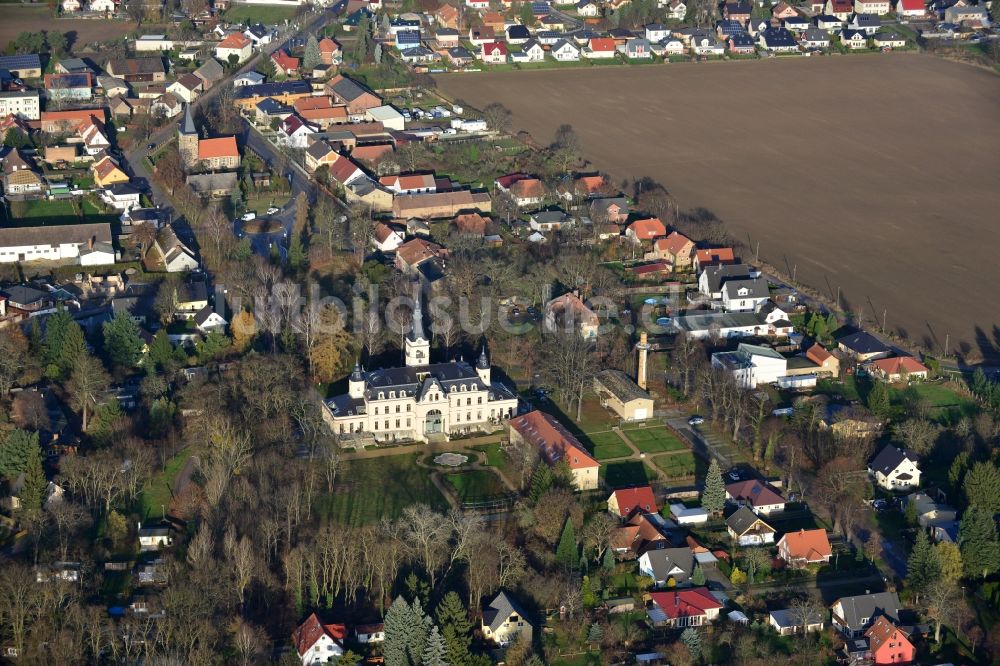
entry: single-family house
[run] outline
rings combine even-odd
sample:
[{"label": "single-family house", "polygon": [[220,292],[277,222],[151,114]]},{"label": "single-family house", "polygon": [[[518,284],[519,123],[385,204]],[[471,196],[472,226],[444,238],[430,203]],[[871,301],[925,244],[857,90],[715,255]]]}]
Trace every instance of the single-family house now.
[{"label": "single-family house", "polygon": [[728,43],[729,51],[736,54],[751,54],[756,52],[756,43],[750,35],[744,32],[740,32],[729,36]]},{"label": "single-family house", "polygon": [[785,499],[777,492],[770,487],[757,480],[753,479],[729,484],[726,487],[726,499],[738,505],[749,507],[762,516],[784,511],[785,505]]},{"label": "single-family house", "polygon": [[691,265],[694,242],[679,232],[675,231],[663,238],[656,239],[653,243],[653,250],[650,258],[666,259],[675,270],[683,270]]},{"label": "single-family house", "polygon": [[896,0],[895,11],[898,17],[923,17],[927,12],[925,0]]},{"label": "single-family house", "polygon": [[444,28],[455,29],[459,28],[459,11],[455,6],[447,4],[441,4],[433,13],[433,15],[439,25]]},{"label": "single-family house", "polygon": [[166,81],[166,70],[163,59],[157,55],[148,57],[122,58],[110,59],[105,68],[109,75],[123,79],[129,83],[161,83]]},{"label": "single-family house", "polygon": [[652,488],[649,485],[615,490],[609,497],[607,501],[608,510],[611,514],[620,518],[627,519],[635,512],[650,512],[655,513],[659,511]]},{"label": "single-family house", "polygon": [[724,309],[731,312],[750,311],[756,311],[758,307],[769,300],[769,288],[766,280],[762,278],[754,279],[729,279],[724,281],[721,288],[721,298]]},{"label": "single-family house", "polygon": [[829,32],[820,28],[810,28],[803,32],[800,38],[800,43],[803,47],[811,49],[824,49],[829,48],[830,44]]},{"label": "single-family house", "polygon": [[615,57],[617,46],[614,39],[610,38],[592,38],[589,42],[588,46],[583,49],[583,57],[590,59],[607,59]]},{"label": "single-family house", "polygon": [[19,149],[14,148],[8,150],[2,161],[4,193],[9,194],[28,194],[40,192],[44,189],[44,180],[34,164],[26,159]]},{"label": "single-family house", "polygon": [[653,418],[654,401],[651,395],[640,387],[633,379],[618,369],[610,368],[598,372],[594,378],[594,390],[600,400],[602,405],[610,409],[620,418],[627,421],[635,421]]},{"label": "single-family house", "polygon": [[376,250],[383,252],[392,252],[396,251],[398,247],[404,243],[405,239],[404,234],[390,226],[382,222],[378,222],[373,229],[373,235],[372,242]]},{"label": "single-family house", "polygon": [[291,114],[286,117],[279,123],[276,140],[279,145],[295,148],[304,149],[308,147],[310,141],[310,137],[317,132],[319,128],[311,125],[305,121],[302,117],[296,114]]},{"label": "single-family house", "polygon": [[544,324],[546,329],[551,332],[562,331],[567,332],[577,330],[584,339],[593,339],[597,337],[600,323],[598,315],[586,305],[576,292],[568,292],[547,302],[544,307]]},{"label": "single-family house", "polygon": [[599,4],[593,0],[579,0],[575,6],[576,11],[579,16],[586,18],[594,18],[599,17],[601,13],[601,9]]},{"label": "single-family house", "polygon": [[629,205],[627,200],[623,197],[610,197],[608,198],[598,198],[591,201],[590,206],[590,217],[596,224],[605,223],[620,224],[627,221],[629,214]]},{"label": "single-family house", "polygon": [[833,626],[847,638],[855,638],[861,636],[881,615],[891,621],[897,622],[901,605],[896,592],[882,592],[862,595],[838,598],[831,606],[832,620]]},{"label": "single-family house", "polygon": [[580,60],[581,54],[581,49],[574,43],[565,39],[558,39],[550,48],[550,53],[555,60],[561,62],[575,62]]},{"label": "single-family house", "polygon": [[[204,63],[193,72],[195,76],[202,80],[202,90],[207,90],[226,77],[223,65],[213,57],[208,57]],[[258,82],[264,81],[262,77]]]},{"label": "single-family house", "polygon": [[827,0],[825,8],[825,13],[836,17],[842,21],[847,21],[854,10],[852,0]]},{"label": "single-family house", "polygon": [[720,56],[725,54],[726,44],[722,42],[713,34],[707,34],[694,37],[691,40],[691,51],[696,55],[705,55]]},{"label": "single-family house", "polygon": [[457,67],[463,67],[472,63],[474,59],[474,55],[466,48],[459,46],[455,46],[447,50],[447,58],[450,63]]},{"label": "single-family house", "polygon": [[892,383],[927,379],[930,372],[929,368],[910,356],[898,356],[889,358],[878,359],[868,362],[864,367],[871,376],[879,380]]},{"label": "single-family house", "polygon": [[640,511],[633,513],[623,526],[613,531],[610,540],[610,546],[619,560],[631,560],[636,559],[649,550],[665,548],[675,544],[672,535],[677,525],[656,513]]},{"label": "single-family house", "polygon": [[649,241],[666,235],[666,228],[662,221],[657,218],[648,218],[646,219],[638,220],[630,224],[625,231],[625,236],[634,242]]},{"label": "single-family house", "polygon": [[661,43],[671,35],[671,29],[664,25],[659,23],[652,23],[654,24],[649,24],[644,27],[646,39],[652,44]]},{"label": "single-family house", "polygon": [[170,225],[165,225],[158,233],[153,245],[166,272],[171,273],[192,271],[198,268],[199,263],[193,251],[180,241]]},{"label": "single-family house", "polygon": [[772,6],[772,17],[780,21],[798,16],[798,12],[784,0],[779,0],[776,4]]},{"label": "single-family house", "polygon": [[687,8],[686,3],[682,0],[670,0],[668,6],[667,17],[673,21],[682,21],[685,19],[687,12]]},{"label": "single-family house", "polygon": [[325,36],[318,44],[322,63],[328,65],[334,65],[339,64],[341,57],[341,48],[339,43],[335,40]]},{"label": "single-family house", "polygon": [[145,552],[154,551],[158,551],[164,548],[168,548],[174,545],[169,526],[142,527],[140,523],[138,531],[138,537],[141,551]]},{"label": "single-family house", "polygon": [[503,64],[507,62],[508,52],[507,46],[504,42],[492,41],[487,41],[481,45],[480,59],[487,64]]},{"label": "single-family house", "polygon": [[228,323],[223,316],[219,313],[210,305],[207,305],[194,315],[193,321],[197,329],[202,333],[206,335],[212,331],[225,332]]},{"label": "single-family house", "polygon": [[242,33],[256,45],[261,46],[267,45],[271,43],[275,37],[276,31],[258,22],[258,23],[248,25]]},{"label": "single-family house", "polygon": [[671,591],[657,592],[650,594],[650,604],[647,614],[653,626],[674,628],[703,626],[717,619],[723,605],[705,586]]},{"label": "single-family house", "polygon": [[240,32],[232,32],[217,44],[214,50],[216,57],[224,63],[242,63],[249,59],[252,54],[253,42]]},{"label": "single-family house", "polygon": [[292,635],[292,640],[299,658],[303,666],[315,666],[319,664],[326,663],[344,654],[343,642],[346,635],[346,627],[342,624],[327,624],[322,622],[314,611],[294,631]]},{"label": "single-family house", "polygon": [[860,50],[868,48],[868,38],[867,34],[861,31],[845,29],[841,31],[840,39],[842,44],[848,48],[854,50]]},{"label": "single-family house", "polygon": [[534,231],[543,232],[560,230],[565,226],[571,225],[573,220],[568,214],[561,210],[556,209],[536,212],[529,217],[529,227]]},{"label": "single-family house", "polygon": [[185,102],[190,103],[204,90],[204,81],[194,73],[188,73],[179,77],[178,79],[167,86],[167,91],[177,96]]},{"label": "single-family house", "polygon": [[782,636],[803,633],[817,632],[822,631],[825,625],[824,613],[817,609],[806,606],[802,610],[796,609],[782,609],[769,611],[768,624]]},{"label": "single-family house", "polygon": [[777,544],[778,556],[789,565],[795,567],[802,567],[809,564],[817,564],[828,563],[832,556],[832,549],[825,529],[802,530],[785,533]]},{"label": "single-family house", "polygon": [[536,39],[527,39],[522,45],[522,49],[520,54],[513,54],[512,57],[515,61],[536,62],[544,61],[545,57],[545,51],[542,45]]},{"label": "single-family house", "polygon": [[[731,248],[726,247],[722,248],[696,249],[693,264],[695,271],[701,271],[710,266],[714,266],[732,264],[736,263],[735,251]],[[743,270],[748,277],[750,274],[744,268]]]},{"label": "single-family house", "polygon": [[758,38],[758,44],[762,49],[773,52],[793,52],[798,50],[798,45],[793,34],[787,28],[781,27],[771,27],[761,32]]},{"label": "single-family house", "polygon": [[884,447],[875,457],[869,465],[868,471],[878,486],[890,491],[899,490],[911,490],[919,487],[921,472],[919,468],[919,457],[914,453],[889,444]]},{"label": "single-family house", "polygon": [[482,610],[481,630],[484,638],[492,641],[501,646],[508,645],[516,636],[530,643],[533,632],[533,625],[527,617],[525,612],[517,602],[506,592],[501,590]]},{"label": "single-family house", "polygon": [[40,79],[42,76],[42,67],[40,55],[36,53],[34,54],[24,54],[18,55],[0,56],[0,70],[7,70],[12,77],[23,79]]},{"label": "single-family house", "polygon": [[886,345],[872,335],[864,331],[858,331],[837,339],[837,347],[843,352],[859,362],[863,362],[888,357],[891,351]]},{"label": "single-family house", "polygon": [[646,38],[631,38],[626,41],[625,48],[625,54],[628,59],[648,59],[652,58],[651,44]]},{"label": "single-family house", "polygon": [[811,21],[797,14],[793,16],[782,20],[782,25],[793,33],[799,35],[812,26]]},{"label": "single-family house", "polygon": [[916,659],[916,649],[907,633],[884,616],[879,616],[865,634],[868,644],[872,662],[876,666],[891,666],[914,663]]},{"label": "single-family house", "polygon": [[476,212],[459,214],[452,220],[451,225],[453,232],[459,235],[481,238],[485,236],[489,233],[492,226],[492,220]]},{"label": "single-family house", "polygon": [[769,525],[746,506],[742,506],[726,520],[727,531],[731,539],[740,546],[758,546],[773,543],[775,536],[775,529]]},{"label": "single-family house", "polygon": [[384,623],[372,623],[374,624],[357,625],[354,629],[355,639],[360,644],[365,645],[384,642],[385,638],[385,630]]},{"label": "single-family house", "polygon": [[434,40],[437,46],[441,48],[449,49],[460,45],[460,34],[458,30],[451,28],[441,28],[435,31]]},{"label": "single-family house", "polygon": [[[519,24],[513,24],[506,27],[505,32],[506,38],[506,42],[510,44],[523,44],[527,42],[531,36],[530,32],[526,26]],[[500,30],[504,30],[502,17],[501,16],[500,26]]]},{"label": "single-family house", "polygon": [[907,506],[912,504],[917,517],[918,525],[924,529],[940,525],[947,525],[957,520],[957,511],[952,507],[938,501],[930,496],[931,491],[912,493],[906,497]]},{"label": "single-family house", "polygon": [[265,76],[255,71],[252,70],[235,76],[232,81],[234,88],[240,88],[246,86],[255,86],[263,84],[265,81]]},{"label": "single-family house", "polygon": [[846,24],[846,20],[843,20],[831,15],[822,14],[814,17],[814,20],[816,27],[825,31],[831,35],[840,32]]},{"label": "single-family house", "polygon": [[835,378],[839,376],[839,359],[828,351],[820,344],[815,343],[805,352],[805,357],[817,366],[816,373],[822,375],[829,376]]},{"label": "single-family house", "polygon": [[141,191],[127,182],[118,182],[107,186],[100,193],[101,199],[108,205],[117,210],[125,211],[140,207]]},{"label": "single-family house", "polygon": [[300,65],[300,59],[292,56],[283,48],[280,48],[272,53],[270,57],[274,65],[277,72],[282,75],[289,77],[293,77],[298,76]]},{"label": "single-family house", "polygon": [[851,30],[855,30],[863,33],[868,36],[874,35],[881,27],[881,20],[879,16],[874,14],[869,14],[855,13],[849,22],[847,28]]},{"label": "single-family house", "polygon": [[401,194],[437,192],[437,184],[433,173],[424,173],[422,174],[404,174],[384,176],[379,179],[380,184],[384,187],[395,193]]},{"label": "single-family house", "polygon": [[517,173],[499,177],[495,182],[496,190],[508,194],[519,207],[524,208],[539,206],[544,202],[546,191],[545,185],[540,179],[521,173]]},{"label": "single-family house", "polygon": [[883,16],[887,14],[891,11],[891,4],[890,0],[855,0],[854,5],[854,9],[857,13],[866,14],[870,14],[878,16]]},{"label": "single-family house", "polygon": [[590,490],[598,488],[598,475],[599,463],[587,452],[585,447],[554,417],[544,412],[535,410],[508,420],[508,425],[510,440],[513,445],[529,446],[538,451],[543,461],[552,466],[564,462],[568,465],[576,488],[580,490]]},{"label": "single-family house", "polygon": [[130,179],[128,175],[122,170],[118,164],[112,157],[106,155],[91,164],[90,170],[95,184],[100,187],[105,187],[117,183],[127,183]]},{"label": "single-family house", "polygon": [[436,258],[446,257],[447,251],[441,246],[425,239],[417,238],[405,242],[396,248],[395,267],[405,274],[414,275],[421,264]]},{"label": "single-family house", "polygon": [[695,560],[693,551],[688,547],[651,549],[639,556],[638,561],[640,573],[653,579],[655,587],[671,587],[687,585],[694,570]]},{"label": "single-family house", "polygon": [[468,40],[472,45],[480,47],[487,43],[497,42],[495,32],[492,27],[480,25],[469,28]]},{"label": "single-family house", "polygon": [[874,46],[880,49],[904,48],[907,44],[906,38],[899,33],[891,31],[885,32],[878,32],[872,38]]}]

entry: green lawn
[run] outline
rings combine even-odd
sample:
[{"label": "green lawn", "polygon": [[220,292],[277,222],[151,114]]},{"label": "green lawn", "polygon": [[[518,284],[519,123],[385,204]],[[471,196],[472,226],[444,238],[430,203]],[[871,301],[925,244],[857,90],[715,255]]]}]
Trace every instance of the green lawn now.
[{"label": "green lawn", "polygon": [[615,458],[625,457],[630,455],[632,451],[628,446],[615,432],[607,431],[608,432],[590,433],[587,436],[593,444],[592,453],[599,461]]},{"label": "green lawn", "polygon": [[677,478],[696,475],[696,462],[694,456],[691,452],[673,454],[671,453],[657,455],[653,459],[654,464],[664,472],[668,477]]},{"label": "green lawn", "polygon": [[639,461],[624,461],[602,465],[600,469],[600,473],[609,487],[618,488],[642,485],[649,483],[657,478],[656,474],[650,467]]},{"label": "green lawn", "polygon": [[406,506],[417,503],[424,503],[440,510],[447,508],[446,501],[431,481],[428,471],[416,465],[417,455],[402,454],[388,457],[345,461],[338,473],[338,482],[333,495],[322,497],[318,503],[318,513],[323,517],[341,523],[356,525],[370,524],[384,517],[393,518],[398,517]]},{"label": "green lawn", "polygon": [[663,426],[628,431],[627,436],[641,452],[649,454],[671,451],[679,451],[687,449],[686,445]]},{"label": "green lawn", "polygon": [[496,474],[486,470],[470,470],[445,475],[446,482],[455,490],[457,495],[462,502],[471,502],[496,498],[506,495],[509,491]]},{"label": "green lawn", "polygon": [[190,448],[185,448],[168,462],[163,470],[151,477],[144,488],[141,495],[141,508],[144,517],[157,516],[161,515],[161,507],[168,508],[172,498],[172,490],[175,478],[182,468],[191,454]]},{"label": "green lawn", "polygon": [[225,18],[232,23],[240,23],[249,22],[254,23],[261,22],[267,24],[283,24],[286,19],[291,20],[297,15],[297,7],[262,6],[248,5],[233,5],[225,13]]},{"label": "green lawn", "polygon": [[[103,213],[90,199],[73,199],[39,200],[9,202],[8,207],[0,208],[0,216],[11,226],[32,226],[74,224],[85,222],[114,222],[119,215]],[[9,206],[9,215],[6,213]]]}]

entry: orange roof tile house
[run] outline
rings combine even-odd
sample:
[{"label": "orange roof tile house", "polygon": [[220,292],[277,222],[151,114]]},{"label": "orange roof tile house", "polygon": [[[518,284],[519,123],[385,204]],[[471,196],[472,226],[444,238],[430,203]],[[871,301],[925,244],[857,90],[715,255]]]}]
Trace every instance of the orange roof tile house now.
[{"label": "orange roof tile house", "polygon": [[868,640],[872,660],[876,666],[900,665],[913,663],[916,658],[916,650],[907,633],[903,631],[884,616],[880,616],[867,631],[865,635]]},{"label": "orange roof tile house", "polygon": [[696,250],[694,263],[695,269],[699,271],[709,266],[724,264],[736,264],[735,254],[732,248],[710,248],[712,249]]},{"label": "orange roof tile house", "polygon": [[912,357],[903,356],[876,360],[868,364],[868,370],[873,376],[883,381],[894,382],[917,379],[927,379],[930,369]]},{"label": "orange roof tile house", "polygon": [[826,531],[822,529],[816,529],[808,530],[802,529],[797,532],[786,533],[778,542],[778,555],[789,565],[800,567],[809,564],[828,563],[832,555],[832,550]]},{"label": "orange roof tile house", "polygon": [[510,420],[508,424],[511,443],[517,445],[528,445],[537,449],[543,461],[552,466],[564,462],[568,465],[576,488],[580,490],[590,490],[598,488],[598,475],[599,463],[588,453],[583,445],[554,417],[546,413],[536,410]]},{"label": "orange roof tile house", "polygon": [[657,218],[650,218],[635,221],[626,228],[626,237],[636,242],[649,241],[666,235],[666,228],[662,221]]},{"label": "orange roof tile house", "polygon": [[608,511],[617,517],[627,518],[635,512],[651,512],[655,513],[659,511],[652,488],[648,485],[639,487],[615,490],[608,499]]},{"label": "orange roof tile house", "polygon": [[198,159],[206,168],[214,170],[219,169],[235,169],[239,167],[240,161],[240,156],[235,136],[228,136],[198,140]]},{"label": "orange roof tile house", "polygon": [[690,267],[695,246],[692,240],[675,230],[665,238],[661,238],[654,241],[653,252],[653,258],[667,259],[675,269],[682,269]]}]

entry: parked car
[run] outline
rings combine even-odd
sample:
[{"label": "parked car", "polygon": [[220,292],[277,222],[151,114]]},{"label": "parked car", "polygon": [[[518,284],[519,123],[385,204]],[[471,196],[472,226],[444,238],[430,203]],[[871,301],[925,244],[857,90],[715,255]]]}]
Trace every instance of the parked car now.
[{"label": "parked car", "polygon": [[240,219],[243,221],[250,221],[256,219],[256,212],[250,211],[243,214]]},{"label": "parked car", "polygon": [[704,423],[704,418],[698,415],[694,415],[689,418],[687,422],[691,426],[695,426],[700,425]]},{"label": "parked car", "polygon": [[273,215],[279,212],[280,208],[273,206],[272,206],[267,209],[266,214],[269,215]]}]

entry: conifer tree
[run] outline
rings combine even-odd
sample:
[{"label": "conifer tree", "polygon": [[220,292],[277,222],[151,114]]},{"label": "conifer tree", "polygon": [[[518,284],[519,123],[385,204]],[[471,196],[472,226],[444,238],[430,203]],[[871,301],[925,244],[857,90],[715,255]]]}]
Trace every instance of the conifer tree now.
[{"label": "conifer tree", "polygon": [[570,569],[577,563],[578,557],[578,552],[575,531],[571,521],[568,517],[566,522],[559,541],[556,552],[556,562],[565,568]]},{"label": "conifer tree", "polygon": [[383,646],[383,653],[387,666],[406,666],[408,662],[408,648],[414,619],[411,607],[402,596],[398,596],[393,602],[387,612],[384,619],[385,640]]},{"label": "conifer tree", "polygon": [[132,318],[124,311],[118,311],[112,319],[103,325],[104,341],[105,352],[113,365],[122,368],[129,369],[137,367],[142,357],[143,344],[138,326]]},{"label": "conifer tree", "polygon": [[931,546],[926,533],[923,529],[919,529],[916,538],[915,543],[907,563],[907,584],[915,592],[917,599],[936,581],[940,574],[940,566],[935,553]]},{"label": "conifer tree", "polygon": [[869,410],[875,415],[883,418],[889,415],[891,406],[889,393],[886,384],[882,382],[876,382],[868,394],[866,404]]},{"label": "conifer tree", "polygon": [[432,627],[421,656],[421,660],[422,666],[448,666],[449,663],[446,658],[447,654],[446,644],[436,625]]},{"label": "conifer tree", "polygon": [[447,661],[454,665],[467,663],[469,657],[469,648],[471,644],[471,637],[472,625],[469,619],[468,614],[457,592],[451,591],[442,599],[436,610],[436,618],[447,648]]},{"label": "conifer tree", "polygon": [[310,35],[306,43],[303,59],[303,67],[307,72],[311,72],[315,67],[321,63],[322,58],[317,40],[315,35]]},{"label": "conifer tree", "polygon": [[692,573],[691,580],[692,584],[698,586],[703,586],[706,582],[706,578],[703,570],[700,565],[696,563],[694,569]]},{"label": "conifer tree", "polygon": [[687,627],[682,633],[680,638],[691,654],[692,658],[696,660],[700,659],[701,655],[701,637],[697,629],[693,627]]},{"label": "conifer tree", "polygon": [[718,514],[723,511],[725,503],[725,487],[723,483],[722,475],[717,461],[713,458],[706,473],[705,485],[702,497],[702,508],[712,514]]},{"label": "conifer tree", "polygon": [[544,463],[539,463],[532,474],[530,491],[528,496],[530,504],[534,506],[543,494],[551,488],[553,479],[549,466]]},{"label": "conifer tree", "polygon": [[610,547],[605,550],[602,567],[605,571],[609,573],[613,573],[615,569],[616,563],[614,552]]},{"label": "conifer tree", "polygon": [[21,510],[26,513],[34,514],[41,510],[44,501],[47,484],[42,464],[41,452],[37,442],[36,434],[34,445],[30,450],[25,471],[23,487],[20,494]]},{"label": "conifer tree", "polygon": [[959,540],[962,563],[965,574],[971,578],[984,577],[1000,569],[1000,542],[998,542],[997,531],[993,516],[977,507],[973,506],[966,511],[961,520],[959,532]]}]

